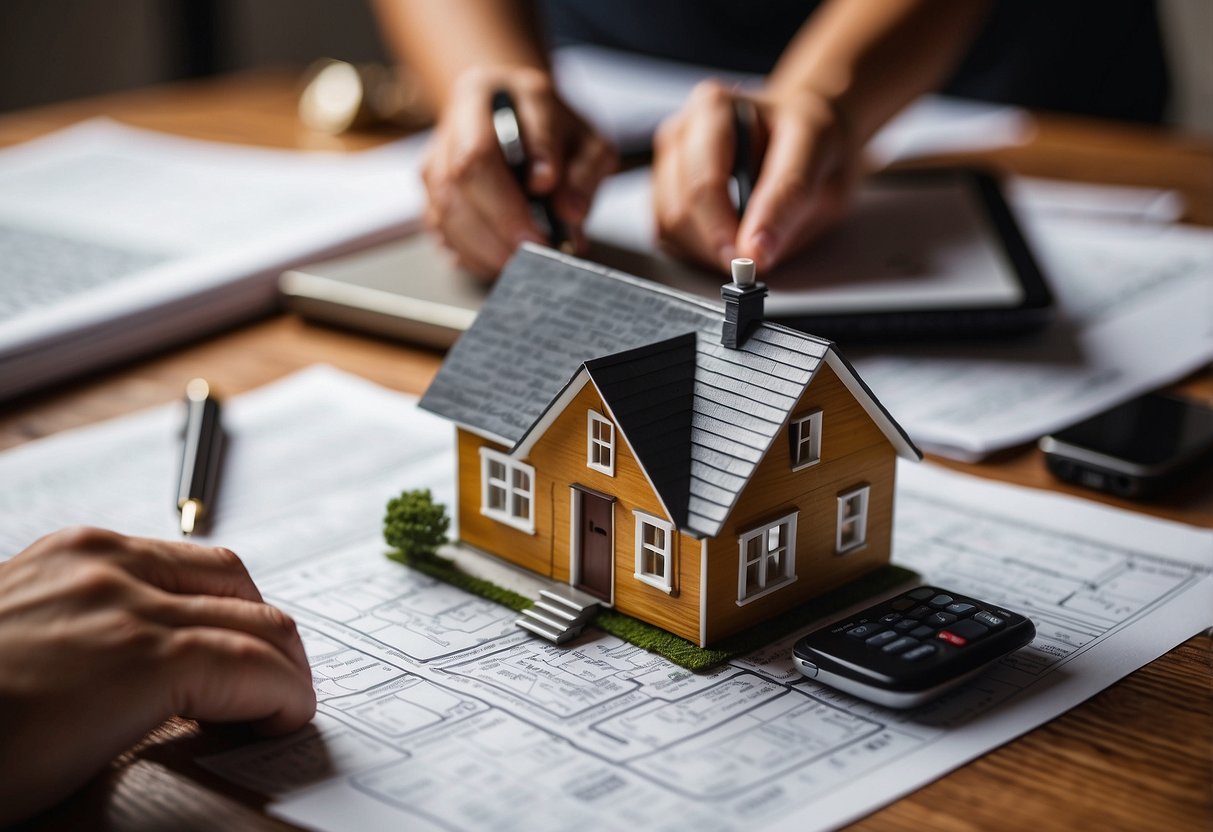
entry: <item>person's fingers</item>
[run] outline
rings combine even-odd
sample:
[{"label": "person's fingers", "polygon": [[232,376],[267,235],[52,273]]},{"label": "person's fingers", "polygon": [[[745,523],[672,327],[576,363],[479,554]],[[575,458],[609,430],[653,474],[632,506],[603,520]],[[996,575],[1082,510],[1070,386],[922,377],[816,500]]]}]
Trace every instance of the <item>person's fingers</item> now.
[{"label": "person's fingers", "polygon": [[604,139],[587,128],[578,142],[573,153],[569,158],[563,181],[555,196],[555,208],[561,219],[575,227],[580,226],[586,219],[594,196],[603,179],[618,168],[618,155],[614,147]]},{"label": "person's fingers", "polygon": [[729,196],[729,182],[732,170],[736,137],[733,122],[734,94],[717,82],[704,82],[697,86],[684,110],[659,128],[655,146],[654,171],[654,208],[659,238],[665,247],[713,268],[725,268],[735,255],[734,248],[738,226],[737,212]]},{"label": "person's fingers", "polygon": [[294,620],[278,608],[265,604],[234,598],[221,598],[203,595],[176,595],[154,592],[143,603],[144,615],[162,625],[173,627],[187,627],[196,626],[226,629],[243,632],[261,639],[275,647],[285,655],[304,673],[310,673],[306,654]]},{"label": "person's fingers", "polygon": [[189,627],[176,629],[169,635],[163,674],[171,712],[184,717],[211,722],[253,722],[267,734],[281,734],[303,727],[315,713],[316,699],[310,676],[300,671],[290,659],[265,641],[246,633],[223,628]]},{"label": "person's fingers", "polygon": [[746,213],[741,222],[737,238],[739,255],[754,259],[760,271],[769,269],[808,241],[805,231],[813,215],[823,176],[830,163],[831,149],[824,146],[823,135],[804,119],[784,117],[773,125],[765,158]]},{"label": "person's fingers", "polygon": [[527,185],[532,194],[547,194],[553,190],[562,177],[565,161],[564,134],[568,126],[557,124],[561,114],[549,80],[544,76],[527,76],[519,81],[519,88],[514,101],[526,154],[530,164]]},{"label": "person's fingers", "polygon": [[[469,203],[485,219],[492,234],[511,251],[524,241],[544,242],[530,213],[525,195],[506,165],[492,128],[491,117],[486,103],[483,108],[474,105],[484,103],[469,99],[453,108],[449,116],[448,135],[427,178],[432,200],[440,213],[447,214],[457,209],[462,202]],[[449,221],[444,221],[441,226],[456,245],[449,228]]]},{"label": "person's fingers", "polygon": [[36,545],[38,549],[61,554],[81,553],[105,559],[116,564],[133,577],[169,592],[229,596],[261,602],[261,595],[238,556],[230,550],[183,541],[171,541],[129,536],[98,528],[78,527],[61,530],[40,540]]},{"label": "person's fingers", "polygon": [[692,109],[684,133],[684,140],[679,158],[684,199],[688,202],[692,233],[683,243],[701,260],[717,264],[726,271],[736,254],[734,246],[738,228],[738,215],[728,193],[736,145],[733,95],[718,84],[700,84],[696,91],[697,105]]},{"label": "person's fingers", "polygon": [[460,265],[483,277],[496,277],[514,250],[500,239],[490,224],[468,202],[455,202],[443,215],[440,220],[443,237],[452,250],[457,253]]},{"label": "person's fingers", "polygon": [[134,576],[167,592],[196,595],[229,596],[251,602],[261,602],[262,597],[243,563],[237,554],[227,548],[207,546],[183,541],[169,541],[144,538],[129,538],[129,550],[135,557],[121,557],[121,565]]},{"label": "person's fingers", "polygon": [[679,164],[676,151],[681,136],[681,120],[677,118],[662,123],[655,138],[655,150],[652,168],[652,199],[654,223],[658,242],[661,247],[680,259],[687,257],[679,242],[687,219],[680,193]]}]

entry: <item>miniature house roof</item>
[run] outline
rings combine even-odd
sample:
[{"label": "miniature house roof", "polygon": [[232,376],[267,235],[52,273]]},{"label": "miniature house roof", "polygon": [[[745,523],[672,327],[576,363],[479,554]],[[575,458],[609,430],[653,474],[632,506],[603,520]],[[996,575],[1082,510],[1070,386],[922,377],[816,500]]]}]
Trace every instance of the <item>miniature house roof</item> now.
[{"label": "miniature house roof", "polygon": [[900,455],[917,460],[922,455],[830,342],[771,322],[761,322],[738,350],[721,345],[722,305],[539,247],[522,247],[507,265],[471,327],[452,348],[420,405],[502,445],[522,457],[587,379],[592,381],[676,526],[699,536],[717,536],[737,499],[821,364],[828,362]]}]

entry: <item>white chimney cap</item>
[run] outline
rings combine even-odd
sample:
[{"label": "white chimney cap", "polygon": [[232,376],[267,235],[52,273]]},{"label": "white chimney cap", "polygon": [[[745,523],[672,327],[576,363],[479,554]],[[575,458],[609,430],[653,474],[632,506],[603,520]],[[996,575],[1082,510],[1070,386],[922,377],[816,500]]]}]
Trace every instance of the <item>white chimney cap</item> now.
[{"label": "white chimney cap", "polygon": [[731,271],[733,280],[736,285],[742,287],[753,285],[755,281],[755,264],[753,260],[749,258],[734,258],[731,262]]}]

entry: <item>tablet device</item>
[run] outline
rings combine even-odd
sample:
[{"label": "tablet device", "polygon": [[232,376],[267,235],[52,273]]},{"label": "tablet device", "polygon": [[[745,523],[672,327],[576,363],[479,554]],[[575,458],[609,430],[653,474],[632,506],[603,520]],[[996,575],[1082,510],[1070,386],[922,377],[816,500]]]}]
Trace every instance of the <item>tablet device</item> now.
[{"label": "tablet device", "polygon": [[779,288],[768,313],[797,327],[842,341],[998,335],[1041,328],[1051,320],[1054,307],[1051,291],[994,177],[976,170],[955,169],[946,171],[898,172],[877,177],[859,194],[852,217],[770,278]]},{"label": "tablet device", "polygon": [[[863,184],[849,217],[801,255],[761,278],[768,284],[767,317],[840,342],[994,336],[1040,328],[1049,321],[1053,306],[1050,292],[994,178],[976,170],[951,168],[879,174]],[[309,317],[434,346],[447,346],[469,325],[489,285],[457,269],[427,234],[419,234],[402,241],[286,273],[280,284],[288,306]],[[716,300],[726,276],[699,269],[656,251],[652,244],[651,201],[646,170],[632,171],[605,183],[587,227],[592,241],[586,259]]]}]

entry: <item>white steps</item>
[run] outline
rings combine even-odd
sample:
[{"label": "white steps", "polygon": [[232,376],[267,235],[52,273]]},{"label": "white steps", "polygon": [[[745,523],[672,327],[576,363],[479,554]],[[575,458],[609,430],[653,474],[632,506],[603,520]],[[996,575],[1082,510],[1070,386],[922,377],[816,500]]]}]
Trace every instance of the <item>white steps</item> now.
[{"label": "white steps", "polygon": [[560,644],[575,638],[600,609],[601,604],[599,600],[568,586],[561,585],[540,590],[540,597],[531,608],[522,611],[522,617],[516,620],[516,625],[556,644]]}]

